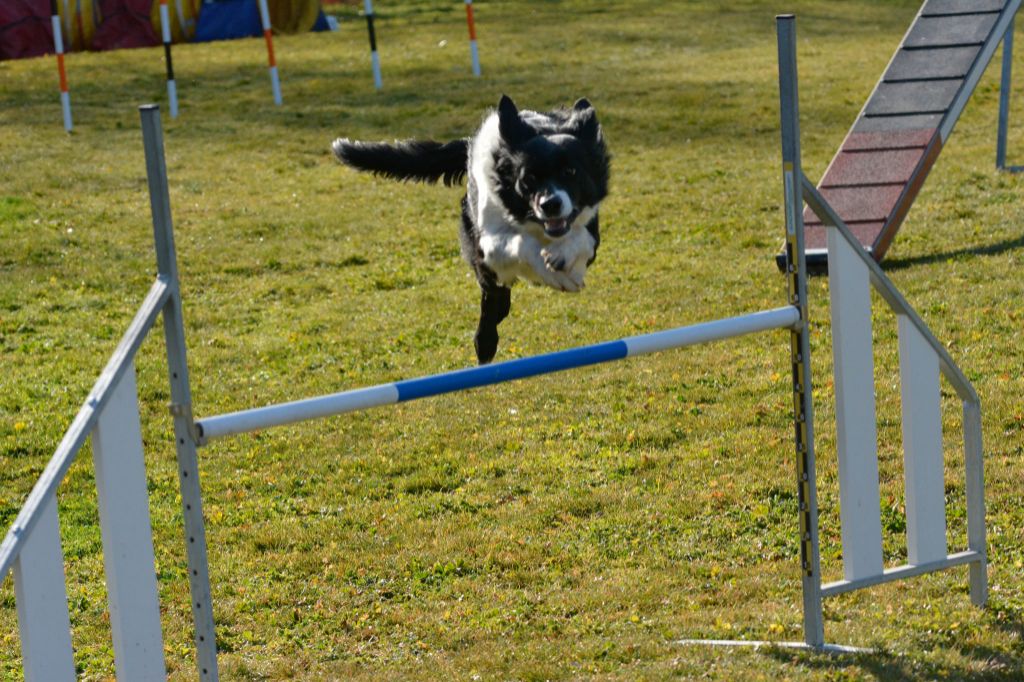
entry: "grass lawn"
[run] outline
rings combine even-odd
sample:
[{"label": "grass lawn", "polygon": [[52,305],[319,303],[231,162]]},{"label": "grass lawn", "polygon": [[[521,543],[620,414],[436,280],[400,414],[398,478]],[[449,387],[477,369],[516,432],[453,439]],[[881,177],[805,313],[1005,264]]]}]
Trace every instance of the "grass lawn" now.
[{"label": "grass lawn", "polygon": [[[802,639],[787,334],[772,333],[219,441],[199,451],[220,665],[225,680],[341,679],[624,679],[815,680],[1024,679],[1024,389],[1022,179],[993,170],[999,68],[985,76],[889,254],[884,268],[974,382],[983,402],[991,592],[987,609],[969,605],[966,567],[825,601],[825,631],[830,642],[875,648],[872,654],[837,657],[777,650],[725,650],[680,646],[680,638]],[[585,95],[595,103],[614,157],[611,194],[602,210],[602,249],[579,296],[517,286],[497,359],[507,359],[783,305],[785,284],[773,261],[783,234],[774,13],[792,10],[798,17],[804,170],[819,178],[918,8],[914,0],[827,2],[482,1],[475,4],[484,76],[471,78],[462,2],[380,0],[377,27],[385,89],[373,90],[364,25],[352,6],[336,6],[341,31],[276,38],[285,106],[272,106],[262,40],[175,47],[181,115],[164,121],[195,413],[204,416],[472,365],[478,290],[457,249],[458,190],[381,182],[337,166],[327,150],[332,138],[457,137],[470,133],[503,92],[527,108],[549,108]],[[67,57],[76,131],[63,133],[53,58],[0,63],[0,523],[5,532],[145,294],[155,269],[137,103],[166,100],[161,50],[154,48]],[[167,665],[172,680],[196,677],[162,333],[145,342],[137,361]],[[59,491],[76,662],[85,681],[114,676],[91,457],[86,448]],[[905,561],[896,323],[879,299],[874,331],[884,552],[888,565]],[[827,581],[842,577],[827,278],[810,282],[817,417],[823,569]],[[950,550],[967,546],[959,403],[943,384],[947,507]],[[0,678],[21,678],[13,584],[0,587]],[[1024,159],[1019,113],[1010,138],[1011,163]]]}]

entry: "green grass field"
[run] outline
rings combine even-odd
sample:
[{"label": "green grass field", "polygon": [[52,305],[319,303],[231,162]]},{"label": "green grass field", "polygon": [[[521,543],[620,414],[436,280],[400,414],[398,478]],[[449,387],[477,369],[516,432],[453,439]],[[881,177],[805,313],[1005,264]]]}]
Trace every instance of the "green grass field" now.
[{"label": "green grass field", "polygon": [[[888,256],[885,269],[976,385],[983,406],[991,591],[987,609],[969,605],[966,567],[825,601],[826,637],[831,642],[874,648],[874,654],[834,657],[780,650],[725,650],[680,646],[680,638],[802,639],[787,334],[777,332],[219,441],[199,451],[222,679],[622,679],[815,680],[1024,679],[1024,389],[1022,180],[993,170],[998,76],[995,65],[985,76]],[[477,2],[483,78],[470,77],[462,2],[380,0],[378,30],[385,89],[372,89],[364,26],[352,7],[340,6],[341,32],[280,37],[276,40],[285,104],[274,108],[259,39],[175,48],[182,115],[164,121],[195,413],[204,416],[472,365],[478,290],[457,250],[457,189],[390,184],[338,167],[327,150],[333,138],[455,137],[469,134],[503,91],[527,108],[550,108],[587,95],[596,106],[614,157],[612,192],[602,210],[602,250],[579,296],[517,286],[498,359],[507,359],[782,305],[785,285],[773,262],[783,234],[774,13],[798,14],[804,162],[812,179],[820,176],[919,7],[913,0],[755,2],[545,1]],[[137,103],[166,102],[161,51],[157,48],[67,57],[76,131],[62,132],[53,58],[0,63],[0,519],[7,529],[150,285],[155,268]],[[162,334],[146,341],[137,360],[167,664],[173,681],[196,676]],[[91,459],[86,447],[59,492],[76,661],[84,680],[110,679],[114,672]],[[906,560],[895,321],[879,300],[874,308],[884,551],[889,565]],[[811,280],[823,564],[826,581],[841,577],[827,278]],[[943,384],[949,548],[967,546],[959,403]],[[0,677],[21,678],[13,584],[8,577],[0,589]],[[1011,162],[1024,159],[1019,113],[1010,135]]]}]

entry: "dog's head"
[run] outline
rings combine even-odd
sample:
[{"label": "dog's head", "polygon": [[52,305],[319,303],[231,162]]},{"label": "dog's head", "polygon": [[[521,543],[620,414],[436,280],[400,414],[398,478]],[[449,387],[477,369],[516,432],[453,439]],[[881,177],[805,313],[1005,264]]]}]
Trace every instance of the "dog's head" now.
[{"label": "dog's head", "polygon": [[588,100],[580,99],[569,109],[542,115],[519,111],[509,97],[503,95],[497,110],[501,142],[496,167],[500,180],[502,201],[513,217],[522,222],[529,220],[540,224],[548,237],[557,238],[566,234],[580,215],[590,216],[607,193],[609,162],[596,112]]}]

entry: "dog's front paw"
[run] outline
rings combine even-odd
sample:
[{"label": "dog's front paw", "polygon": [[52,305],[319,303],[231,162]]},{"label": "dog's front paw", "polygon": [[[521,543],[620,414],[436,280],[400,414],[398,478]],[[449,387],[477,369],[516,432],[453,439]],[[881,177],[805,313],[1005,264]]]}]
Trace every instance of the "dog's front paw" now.
[{"label": "dog's front paw", "polygon": [[566,268],[567,264],[567,260],[564,254],[548,249],[543,249],[541,252],[545,264],[548,269],[555,272],[563,272]]}]

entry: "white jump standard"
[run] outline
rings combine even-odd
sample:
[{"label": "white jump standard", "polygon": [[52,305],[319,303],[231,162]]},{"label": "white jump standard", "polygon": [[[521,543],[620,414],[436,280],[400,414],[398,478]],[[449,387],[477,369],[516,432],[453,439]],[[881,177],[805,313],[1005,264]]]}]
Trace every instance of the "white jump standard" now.
[{"label": "white jump standard", "polygon": [[[776,329],[789,329],[804,639],[798,643],[700,641],[705,644],[795,646],[840,653],[853,648],[825,644],[822,598],[955,566],[970,565],[970,601],[984,605],[987,590],[980,404],[972,386],[934,336],[807,178],[801,168],[794,18],[778,17],[782,168],[785,208],[787,301],[783,307],[537,356],[193,420],[182,311],[159,112],[155,105],[141,108],[158,274],[130,325],[0,545],[0,579],[13,572],[25,677],[29,682],[76,679],[55,492],[87,439],[92,435],[116,673],[119,679],[148,681],[166,678],[140,430],[133,357],[162,314],[167,359],[198,672],[202,682],[218,680],[217,656],[196,448],[211,440],[251,430],[354,411]],[[844,576],[842,580],[822,583],[819,551],[814,428],[803,219],[805,201],[829,231],[829,271],[833,279],[832,318]],[[882,565],[873,391],[864,379],[871,374],[870,291],[872,285],[896,315],[899,334],[909,564],[887,568]],[[939,377],[944,375],[962,402],[967,508],[967,549],[949,553],[946,544]],[[857,331],[868,343],[849,343]]]}]

